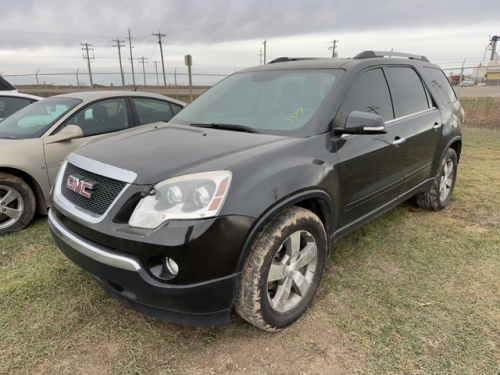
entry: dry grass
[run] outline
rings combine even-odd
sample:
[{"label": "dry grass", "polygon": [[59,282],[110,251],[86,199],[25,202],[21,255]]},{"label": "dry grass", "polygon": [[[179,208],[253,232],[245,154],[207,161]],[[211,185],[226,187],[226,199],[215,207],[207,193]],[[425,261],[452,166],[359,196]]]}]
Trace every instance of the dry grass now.
[{"label": "dry grass", "polygon": [[91,278],[65,258],[52,242],[45,218],[39,218],[25,231],[0,239],[0,374],[8,374],[212,374],[287,374],[296,373],[321,374],[497,374],[500,369],[500,217],[500,159],[500,130],[465,127],[463,153],[454,197],[448,209],[437,213],[422,210],[409,203],[400,206],[337,244],[335,252],[328,262],[322,286],[312,307],[299,322],[282,332],[271,334],[261,332],[234,315],[228,326],[208,329],[181,327],[147,318],[124,307],[106,296]]},{"label": "dry grass", "polygon": [[500,129],[500,98],[462,98],[461,101],[463,107],[466,114],[466,127],[476,127]]}]

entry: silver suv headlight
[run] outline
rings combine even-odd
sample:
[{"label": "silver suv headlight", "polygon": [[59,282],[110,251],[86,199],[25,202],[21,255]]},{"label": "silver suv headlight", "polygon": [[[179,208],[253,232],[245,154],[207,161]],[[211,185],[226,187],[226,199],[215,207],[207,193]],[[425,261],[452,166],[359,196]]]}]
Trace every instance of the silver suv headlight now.
[{"label": "silver suv headlight", "polygon": [[155,185],[148,196],[142,199],[135,209],[129,221],[130,226],[139,228],[152,229],[156,228],[167,220],[178,219],[196,219],[213,217],[218,214],[223,204],[230,186],[232,175],[230,171],[212,171],[181,176],[165,180]]}]

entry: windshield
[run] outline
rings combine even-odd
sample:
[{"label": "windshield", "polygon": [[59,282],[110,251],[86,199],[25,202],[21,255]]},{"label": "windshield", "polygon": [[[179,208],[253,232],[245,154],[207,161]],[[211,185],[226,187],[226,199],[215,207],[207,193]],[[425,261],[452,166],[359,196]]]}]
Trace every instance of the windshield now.
[{"label": "windshield", "polygon": [[176,123],[197,126],[212,126],[216,128],[228,130],[235,130],[237,125],[252,129],[258,133],[281,135],[300,137],[308,135],[310,131],[308,125],[342,73],[338,70],[328,69],[316,70],[290,70],[237,73],[219,83],[190,104],[170,121]]},{"label": "windshield", "polygon": [[17,139],[38,138],[57,121],[70,110],[83,101],[82,100],[70,98],[47,98],[26,107],[22,109],[0,122],[0,138]]}]

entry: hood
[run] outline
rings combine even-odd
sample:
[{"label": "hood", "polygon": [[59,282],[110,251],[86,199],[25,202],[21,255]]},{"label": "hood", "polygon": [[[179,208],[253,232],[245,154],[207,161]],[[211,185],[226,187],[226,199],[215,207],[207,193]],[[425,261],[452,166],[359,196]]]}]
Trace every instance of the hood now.
[{"label": "hood", "polygon": [[191,127],[183,125],[163,124],[156,124],[138,128],[98,140],[78,149],[76,153],[91,159],[137,173],[135,184],[153,184],[168,178],[191,173],[215,170],[223,170],[250,158],[298,140],[296,138],[213,129]]}]

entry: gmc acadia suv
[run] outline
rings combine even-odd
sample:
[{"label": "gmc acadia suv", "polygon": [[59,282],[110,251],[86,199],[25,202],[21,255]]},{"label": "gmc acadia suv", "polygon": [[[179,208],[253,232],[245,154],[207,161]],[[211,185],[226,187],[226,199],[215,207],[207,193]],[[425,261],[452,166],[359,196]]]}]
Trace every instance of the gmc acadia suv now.
[{"label": "gmc acadia suv", "polygon": [[166,124],[158,123],[126,131],[88,145],[70,154],[61,169],[54,188],[49,220],[53,237],[61,250],[68,258],[91,274],[108,294],[129,307],[147,315],[179,324],[210,326],[228,323],[232,307],[245,319],[263,330],[275,331],[292,324],[306,311],[318,289],[327,257],[336,241],[404,201],[414,197],[419,206],[438,211],[447,206],[453,193],[462,142],[463,110],[443,72],[424,57],[399,53],[365,51],[351,59],[304,59],[280,58],[267,65],[248,69],[233,74],[209,90]]}]

